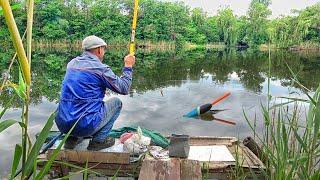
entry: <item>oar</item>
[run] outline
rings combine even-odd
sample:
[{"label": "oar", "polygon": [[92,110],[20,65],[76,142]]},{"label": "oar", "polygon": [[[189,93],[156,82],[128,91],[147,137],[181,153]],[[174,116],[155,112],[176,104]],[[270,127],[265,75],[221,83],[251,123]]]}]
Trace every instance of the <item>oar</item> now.
[{"label": "oar", "polygon": [[228,92],[226,93],[213,101],[212,103],[205,104],[201,106],[199,106],[188,113],[189,114],[183,115],[186,117],[194,117],[204,113],[210,110],[212,106],[216,104],[227,97],[232,93]]},{"label": "oar", "polygon": [[135,34],[137,23],[138,7],[138,1],[140,0],[134,0],[134,6],[132,25],[131,39],[130,40],[129,51],[130,55],[134,55],[135,53]]}]

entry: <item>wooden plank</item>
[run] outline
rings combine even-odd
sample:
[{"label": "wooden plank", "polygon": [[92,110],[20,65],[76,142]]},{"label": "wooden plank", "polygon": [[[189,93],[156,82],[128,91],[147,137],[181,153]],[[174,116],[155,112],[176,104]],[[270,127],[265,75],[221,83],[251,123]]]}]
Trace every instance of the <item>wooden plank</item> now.
[{"label": "wooden plank", "polygon": [[139,176],[139,180],[149,180],[153,179],[158,180],[180,180],[180,163],[179,159],[173,158],[169,160],[154,160],[147,158],[143,161]]},{"label": "wooden plank", "polygon": [[201,180],[202,178],[201,166],[199,161],[185,159],[181,159],[180,161],[181,175],[180,175],[182,180]]},{"label": "wooden plank", "polygon": [[234,155],[235,158],[238,157],[238,161],[241,167],[245,168],[258,169],[265,168],[264,164],[261,161],[251,150],[242,144],[240,144],[239,146],[238,144],[238,149],[236,145],[231,147],[229,147],[230,152]]},{"label": "wooden plank", "polygon": [[250,159],[252,164],[250,164],[254,166],[252,167],[260,167],[258,168],[262,169],[260,168],[265,169],[265,167],[263,163],[249,148],[245,146],[243,146],[243,149],[246,154],[248,158],[249,159]]},{"label": "wooden plank", "polygon": [[214,145],[225,145],[230,146],[234,145],[237,141],[237,139],[233,137],[217,137],[203,136],[200,136],[196,137],[191,137],[189,143],[191,145],[196,146],[200,145],[199,146],[203,145],[207,146]]},{"label": "wooden plank", "polygon": [[[200,145],[224,145],[231,146],[238,142],[237,138],[233,137],[221,137],[203,136],[193,136],[195,137],[190,137],[190,139],[189,144],[195,146]],[[170,136],[165,137],[168,139],[170,139]]]},{"label": "wooden plank", "polygon": [[[57,157],[56,156],[56,160],[70,161],[82,163],[89,162],[105,163],[124,164],[129,164],[130,157],[129,153],[120,152],[122,153],[113,152],[109,152],[89,151],[67,150],[63,149],[65,150],[60,150]],[[53,148],[48,150],[47,159],[49,159],[50,158],[53,152]]]},{"label": "wooden plank", "polygon": [[97,172],[99,172],[104,175],[110,176],[114,176],[117,171],[118,177],[138,177],[140,170],[141,166],[141,162],[135,162],[137,163],[123,164],[100,164],[96,165],[92,163],[90,163],[89,162],[88,167],[92,167],[94,166],[93,170]]},{"label": "wooden plank", "polygon": [[[117,171],[118,177],[138,177],[140,171],[141,165],[142,162],[139,162],[127,164],[112,164],[100,163],[96,163],[90,162],[92,163],[88,163],[88,166],[91,170],[99,173],[106,176],[114,176]],[[58,163],[53,163],[51,170],[55,171],[61,174],[62,174],[62,164]],[[86,163],[83,163],[68,161],[68,163],[77,166],[81,167],[85,167]],[[43,163],[37,163],[38,169],[42,169],[45,164]],[[77,172],[80,170],[77,168],[70,168],[71,173],[72,172]]]},{"label": "wooden plank", "polygon": [[210,170],[210,172],[225,172],[227,168],[228,168],[235,163],[229,162],[201,162],[201,166],[206,168]]}]

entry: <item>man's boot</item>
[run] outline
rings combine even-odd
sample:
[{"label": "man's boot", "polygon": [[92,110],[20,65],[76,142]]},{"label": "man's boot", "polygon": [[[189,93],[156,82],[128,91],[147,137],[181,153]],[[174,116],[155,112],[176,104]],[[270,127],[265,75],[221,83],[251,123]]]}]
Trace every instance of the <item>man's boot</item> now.
[{"label": "man's boot", "polygon": [[83,139],[82,137],[69,136],[66,141],[64,145],[64,148],[67,149],[74,149],[76,146],[77,145],[81,143]]},{"label": "man's boot", "polygon": [[107,148],[113,146],[115,143],[115,139],[111,137],[107,137],[104,141],[100,142],[93,140],[94,139],[90,140],[88,147],[87,148],[87,149],[93,151],[99,151],[99,150]]}]

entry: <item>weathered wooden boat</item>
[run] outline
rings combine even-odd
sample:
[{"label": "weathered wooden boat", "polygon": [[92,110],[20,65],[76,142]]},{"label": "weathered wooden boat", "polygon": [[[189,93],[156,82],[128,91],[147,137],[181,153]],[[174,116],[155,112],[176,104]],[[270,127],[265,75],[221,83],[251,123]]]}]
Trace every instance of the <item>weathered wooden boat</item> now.
[{"label": "weathered wooden boat", "polygon": [[[132,161],[134,159],[129,153],[123,152],[102,151],[96,152],[78,148],[71,150],[62,149],[56,158],[57,162],[53,164],[51,174],[57,176],[64,176],[71,172],[80,170],[58,162],[66,162],[78,166],[85,167],[87,162],[91,170],[106,176],[128,177],[132,177],[136,179],[146,180],[157,179],[172,179],[177,180],[192,179],[196,180],[205,177],[208,179],[227,179],[232,178],[240,174],[247,174],[247,177],[253,175],[259,177],[265,169],[263,162],[246,146],[233,137],[191,137],[189,142],[190,146],[189,158],[174,158],[156,159],[148,153]],[[52,154],[54,147],[43,154],[39,154],[39,159],[44,160],[48,159]],[[42,168],[44,164],[39,163],[37,168]],[[191,157],[190,153],[197,158]],[[207,152],[209,148],[210,153]]]}]

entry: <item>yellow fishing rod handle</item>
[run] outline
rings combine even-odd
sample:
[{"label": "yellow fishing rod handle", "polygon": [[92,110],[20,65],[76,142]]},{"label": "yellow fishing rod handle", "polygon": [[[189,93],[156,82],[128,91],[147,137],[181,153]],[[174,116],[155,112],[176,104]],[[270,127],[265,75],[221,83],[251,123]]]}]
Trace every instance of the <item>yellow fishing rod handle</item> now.
[{"label": "yellow fishing rod handle", "polygon": [[129,48],[129,54],[131,55],[135,55],[135,44],[134,43],[130,43]]},{"label": "yellow fishing rod handle", "polygon": [[130,55],[134,55],[135,53],[135,32],[137,24],[138,7],[139,0],[134,0],[134,11],[133,16],[132,27],[131,38],[129,47],[129,51]]}]

